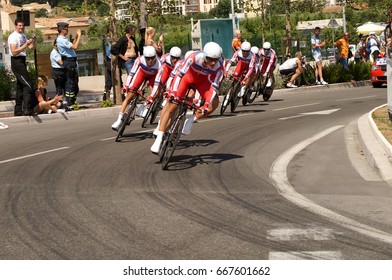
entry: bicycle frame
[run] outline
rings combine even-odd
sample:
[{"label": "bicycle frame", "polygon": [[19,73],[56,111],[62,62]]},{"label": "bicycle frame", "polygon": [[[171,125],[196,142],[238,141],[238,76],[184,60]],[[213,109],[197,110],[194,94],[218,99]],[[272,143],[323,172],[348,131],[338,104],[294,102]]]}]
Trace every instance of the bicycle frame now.
[{"label": "bicycle frame", "polygon": [[[187,94],[182,101],[178,102],[178,107],[176,111],[171,119],[171,122],[167,131],[164,136],[161,147],[158,153],[159,159],[162,164],[162,170],[165,170],[180,140],[181,135],[182,131],[186,118],[187,109],[194,110],[200,109],[200,107],[193,103],[192,104],[188,101],[189,89]],[[173,100],[168,102],[174,102]]]}]

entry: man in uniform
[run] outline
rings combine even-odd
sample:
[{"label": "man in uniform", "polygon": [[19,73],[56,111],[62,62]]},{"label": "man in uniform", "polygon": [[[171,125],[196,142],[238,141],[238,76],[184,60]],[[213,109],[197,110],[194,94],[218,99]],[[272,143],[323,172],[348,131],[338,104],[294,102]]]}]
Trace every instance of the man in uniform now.
[{"label": "man in uniform", "polygon": [[65,93],[66,101],[69,107],[72,108],[71,106],[75,104],[77,95],[79,90],[78,83],[77,55],[75,51],[78,47],[80,42],[81,35],[81,31],[79,28],[76,32],[75,40],[71,43],[67,38],[69,24],[64,22],[57,23],[58,29],[59,34],[57,38],[57,44],[58,50],[61,56],[66,73]]}]

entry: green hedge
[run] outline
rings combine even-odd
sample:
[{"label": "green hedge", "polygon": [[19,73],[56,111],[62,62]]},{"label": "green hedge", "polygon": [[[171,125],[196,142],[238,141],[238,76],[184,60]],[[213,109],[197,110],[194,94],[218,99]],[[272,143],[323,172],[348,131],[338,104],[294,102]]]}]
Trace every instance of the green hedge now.
[{"label": "green hedge", "polygon": [[13,74],[9,69],[4,67],[0,67],[0,101],[10,100],[11,98],[15,96],[16,88],[16,82],[15,78]]}]

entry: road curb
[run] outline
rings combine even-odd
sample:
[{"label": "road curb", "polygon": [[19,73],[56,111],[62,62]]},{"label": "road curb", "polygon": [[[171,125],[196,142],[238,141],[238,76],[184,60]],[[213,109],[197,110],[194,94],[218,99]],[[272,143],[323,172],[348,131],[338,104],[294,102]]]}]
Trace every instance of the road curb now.
[{"label": "road curb", "polygon": [[34,116],[25,116],[11,117],[1,118],[2,122],[8,125],[12,128],[12,125],[29,124],[37,124],[49,121],[62,119],[65,120],[70,120],[77,119],[83,117],[111,116],[117,115],[120,109],[120,106],[113,106],[115,107],[101,108],[81,109],[81,110],[65,112],[66,113],[42,114]]},{"label": "road curb", "polygon": [[392,182],[392,159],[391,155],[392,147],[381,133],[379,132],[377,127],[372,119],[372,112],[379,107],[361,116],[357,121],[357,132],[362,149],[365,156],[367,160],[371,166],[380,176],[383,180]]}]

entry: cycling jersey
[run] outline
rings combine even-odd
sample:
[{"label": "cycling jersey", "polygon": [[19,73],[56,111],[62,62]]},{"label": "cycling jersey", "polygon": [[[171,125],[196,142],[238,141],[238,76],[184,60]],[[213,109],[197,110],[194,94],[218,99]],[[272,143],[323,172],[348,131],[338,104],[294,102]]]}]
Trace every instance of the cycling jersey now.
[{"label": "cycling jersey", "polygon": [[232,64],[236,62],[238,62],[232,76],[239,77],[246,73],[245,79],[249,78],[249,77],[252,73],[254,71],[255,63],[255,57],[253,53],[251,52],[250,51],[246,57],[244,57],[242,50],[238,50],[240,51],[236,51],[231,59],[227,64],[225,70],[225,74],[227,74]]},{"label": "cycling jersey", "polygon": [[275,68],[275,67],[277,63],[277,57],[276,52],[272,49],[270,49],[268,54],[267,55],[265,51],[263,48],[259,50],[260,64],[260,69],[261,73],[268,73]]},{"label": "cycling jersey", "polygon": [[134,64],[127,78],[126,84],[125,85],[130,91],[134,91],[138,89],[142,84],[144,80],[148,80],[149,81],[149,85],[152,86],[153,84],[159,68],[162,64],[162,63],[157,56],[155,63],[152,67],[148,67],[144,56],[141,56],[136,59]]},{"label": "cycling jersey", "polygon": [[158,72],[155,78],[153,90],[152,90],[151,94],[152,98],[154,96],[158,90],[159,86],[165,86],[167,82],[175,66],[176,65],[172,65],[170,53],[166,53],[168,54],[164,54],[161,58],[161,63],[163,64],[159,67]]},{"label": "cycling jersey", "polygon": [[201,97],[205,100],[205,104],[203,108],[207,109],[209,103],[217,94],[217,90],[219,89],[219,85],[223,77],[224,69],[222,59],[218,61],[212,69],[207,68],[203,64],[205,60],[205,54],[201,51],[196,51],[198,52],[191,53],[186,60],[182,62],[172,83],[170,89],[170,95],[174,96],[177,99],[183,99],[185,96],[189,88],[192,87],[199,92]]}]

